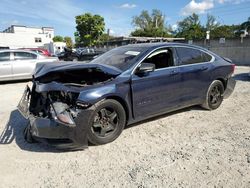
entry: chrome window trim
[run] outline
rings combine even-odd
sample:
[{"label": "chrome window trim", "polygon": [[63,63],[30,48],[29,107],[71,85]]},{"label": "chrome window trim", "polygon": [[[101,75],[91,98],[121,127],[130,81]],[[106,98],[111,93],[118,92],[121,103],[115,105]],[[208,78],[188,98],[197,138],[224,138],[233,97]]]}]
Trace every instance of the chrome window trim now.
[{"label": "chrome window trim", "polygon": [[[156,48],[152,50],[148,53],[146,53],[148,54],[144,56],[143,59],[138,62],[137,65],[136,64],[132,71],[132,76],[135,72],[135,71],[144,60],[152,53],[157,50],[163,49],[166,48],[174,48],[170,46],[162,46],[157,48]],[[156,69],[155,71],[164,69],[169,68],[171,67],[165,67],[167,68]],[[175,67],[174,65],[173,67]]]},{"label": "chrome window trim", "polygon": [[152,53],[157,50],[167,48],[176,48],[180,47],[185,48],[189,48],[202,51],[203,52],[211,56],[213,58],[208,62],[204,62],[191,64],[183,65],[177,65],[170,67],[168,67],[157,69],[153,72],[164,70],[173,68],[177,68],[181,67],[197,65],[211,63],[215,61],[215,57],[213,55],[206,51],[205,50],[190,46],[185,46],[181,45],[179,46],[162,46],[152,50],[146,55],[145,56],[142,60],[140,60],[138,64],[133,68],[131,76],[132,75],[134,75],[135,71],[146,58]]}]

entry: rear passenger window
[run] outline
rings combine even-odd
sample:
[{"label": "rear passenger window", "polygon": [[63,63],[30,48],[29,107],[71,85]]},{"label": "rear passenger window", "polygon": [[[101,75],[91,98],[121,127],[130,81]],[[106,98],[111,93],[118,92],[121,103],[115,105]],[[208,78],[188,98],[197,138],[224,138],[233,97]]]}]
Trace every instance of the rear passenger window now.
[{"label": "rear passenger window", "polygon": [[15,60],[21,60],[36,59],[37,57],[37,55],[33,54],[34,53],[22,52],[14,52],[14,56]]},{"label": "rear passenger window", "polygon": [[212,58],[211,56],[199,50],[190,48],[178,47],[176,49],[179,60],[179,65],[184,65],[200,63],[205,62],[209,62]]},{"label": "rear passenger window", "polygon": [[205,62],[208,62],[212,60],[212,56],[208,55],[210,54],[204,53],[202,52]]},{"label": "rear passenger window", "polygon": [[3,61],[9,61],[10,59],[10,52],[1,52],[0,55],[0,62]]}]

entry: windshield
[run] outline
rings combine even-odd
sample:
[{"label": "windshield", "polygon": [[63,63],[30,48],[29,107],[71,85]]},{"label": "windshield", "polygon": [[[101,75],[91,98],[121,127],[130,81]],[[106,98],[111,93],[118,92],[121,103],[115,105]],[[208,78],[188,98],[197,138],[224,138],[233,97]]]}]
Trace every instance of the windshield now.
[{"label": "windshield", "polygon": [[145,50],[145,48],[125,47],[119,47],[121,48],[116,48],[107,52],[90,62],[92,63],[99,64],[103,64],[113,66],[123,71],[127,70],[132,64],[133,62],[131,61]]}]

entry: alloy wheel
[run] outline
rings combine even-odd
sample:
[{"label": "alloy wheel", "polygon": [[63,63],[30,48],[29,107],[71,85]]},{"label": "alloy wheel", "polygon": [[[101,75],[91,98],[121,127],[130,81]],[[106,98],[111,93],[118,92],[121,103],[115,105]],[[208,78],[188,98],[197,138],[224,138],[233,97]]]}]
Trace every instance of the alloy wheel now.
[{"label": "alloy wheel", "polygon": [[98,137],[106,137],[113,133],[116,129],[118,125],[119,121],[117,112],[114,109],[110,108],[103,108],[96,113],[93,124],[91,128],[92,132]]}]

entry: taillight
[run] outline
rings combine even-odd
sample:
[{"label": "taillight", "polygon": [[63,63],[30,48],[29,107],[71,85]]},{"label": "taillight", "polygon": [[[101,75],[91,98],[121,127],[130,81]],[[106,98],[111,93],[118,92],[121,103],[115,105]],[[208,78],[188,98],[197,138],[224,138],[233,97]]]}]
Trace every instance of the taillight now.
[{"label": "taillight", "polygon": [[235,69],[236,65],[234,64],[232,64],[232,75],[235,71]]}]

